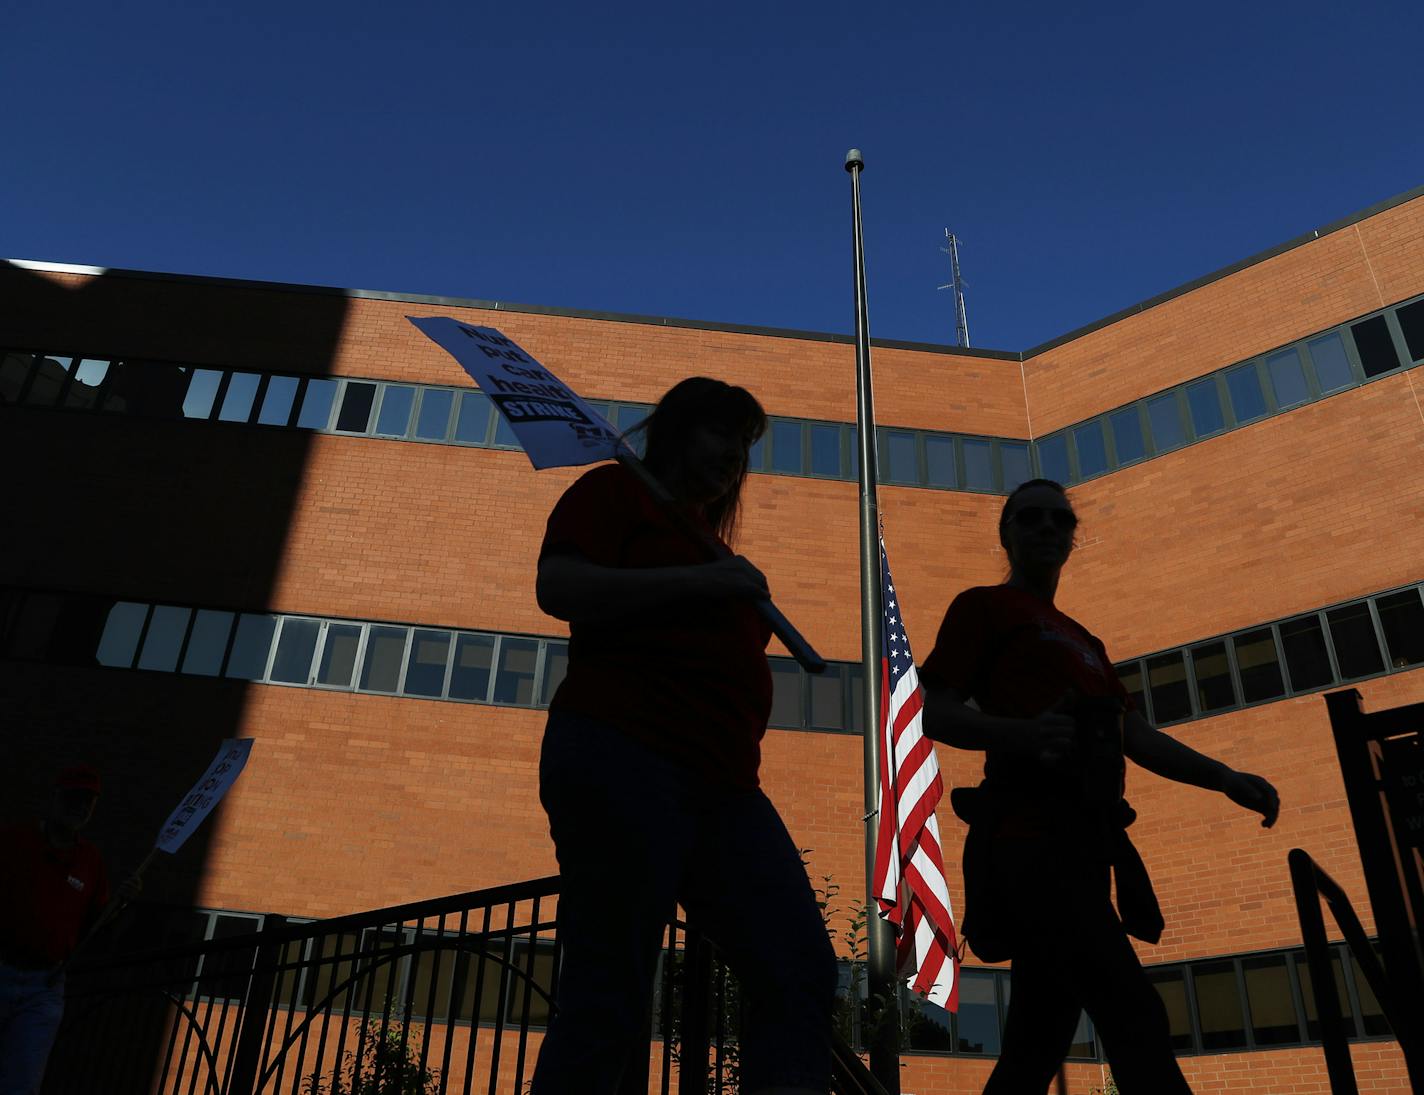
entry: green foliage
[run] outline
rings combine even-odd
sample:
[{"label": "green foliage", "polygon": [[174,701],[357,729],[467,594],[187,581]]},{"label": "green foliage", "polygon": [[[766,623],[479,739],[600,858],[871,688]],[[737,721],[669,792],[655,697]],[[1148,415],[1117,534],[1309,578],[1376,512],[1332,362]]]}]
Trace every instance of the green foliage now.
[{"label": "green foliage", "polygon": [[1118,1087],[1110,1072],[1106,1072],[1104,1078],[1104,1083],[1102,1087],[1096,1087],[1091,1089],[1089,1095],[1120,1095]]},{"label": "green foliage", "polygon": [[367,1019],[361,1023],[360,1033],[365,1045],[359,1060],[355,1051],[346,1050],[341,1067],[328,1083],[317,1070],[307,1077],[302,1088],[303,1095],[437,1095],[439,1088],[439,1071],[420,1067],[421,1039],[417,1036],[409,1036],[405,1027],[396,1022],[388,1023],[383,1033],[381,1020]]}]

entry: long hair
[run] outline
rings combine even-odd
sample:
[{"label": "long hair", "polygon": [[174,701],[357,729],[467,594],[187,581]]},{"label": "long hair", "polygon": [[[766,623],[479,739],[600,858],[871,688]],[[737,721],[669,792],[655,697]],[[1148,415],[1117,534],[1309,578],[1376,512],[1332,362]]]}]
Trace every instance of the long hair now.
[{"label": "long hair", "polygon": [[[655,475],[663,475],[677,467],[686,454],[687,440],[696,426],[711,426],[739,434],[748,447],[761,437],[767,425],[766,413],[754,396],[744,388],[706,377],[690,377],[677,383],[660,400],[649,416],[628,430],[625,435],[641,434],[646,442],[644,461]],[[707,521],[723,540],[730,542],[735,535],[740,513],[740,496],[747,473],[747,464],[744,458],[735,481],[723,495],[705,504],[703,508]]]}]

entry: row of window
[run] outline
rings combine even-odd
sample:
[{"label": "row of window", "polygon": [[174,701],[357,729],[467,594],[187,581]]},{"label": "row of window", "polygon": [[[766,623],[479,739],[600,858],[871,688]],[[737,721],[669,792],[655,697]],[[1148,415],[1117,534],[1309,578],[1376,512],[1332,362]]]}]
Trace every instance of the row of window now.
[{"label": "row of window", "polygon": [[1117,673],[1147,719],[1158,727],[1424,665],[1424,586],[1411,586],[1117,664]]},{"label": "row of window", "polygon": [[[279,685],[522,707],[546,707],[567,670],[568,645],[565,639],[320,617],[245,612],[114,599],[92,595],[10,589],[0,592],[0,651],[8,658],[224,678]],[[1117,664],[1115,670],[1147,719],[1159,727],[1424,665],[1424,586],[1416,585]],[[809,675],[791,658],[772,657],[773,703],[769,726],[861,734],[864,678],[860,663],[832,662],[823,674]]]},{"label": "row of window", "polygon": [[[1321,1033],[1304,952],[1296,950],[1223,957],[1148,967],[1147,974],[1167,1009],[1174,1051],[1182,1055],[1261,1050],[1319,1043]],[[518,1021],[526,996],[518,979],[501,974],[501,964],[492,961],[480,970],[477,960],[467,960],[460,1000],[451,991],[458,957],[451,951],[426,952],[383,965],[362,982],[351,1010],[380,1009],[389,998],[397,1010],[409,995],[415,1013],[423,1020],[434,987],[434,1019],[486,1023]],[[1010,998],[1010,979],[1006,970],[965,968],[961,971],[959,1012],[953,1015],[906,992],[902,999],[908,1049],[914,1053],[998,1056],[1002,1044],[1003,1024]],[[355,961],[340,956],[413,945],[416,931],[408,927],[395,927],[292,944],[280,961],[311,966],[284,974],[278,985],[278,1001],[287,1006],[308,1007],[356,971]],[[1352,1039],[1390,1037],[1390,1032],[1379,1003],[1347,948],[1331,948],[1335,990]],[[195,993],[211,999],[241,995],[251,954],[239,951],[210,957],[195,973]],[[502,958],[506,951],[516,970],[532,969],[534,984],[548,992],[554,975],[554,950],[550,941],[537,941],[531,957],[529,939],[516,936],[490,945]],[[259,930],[264,918],[256,914],[201,911],[194,915],[192,938],[208,940],[232,938]],[[1082,1014],[1069,1056],[1081,1060],[1102,1060],[1102,1049],[1090,1019]],[[847,998],[864,994],[864,971],[841,959],[840,993]],[[547,1022],[548,1007],[537,993],[529,993],[530,1021],[537,1026]],[[853,1042],[861,1042],[860,1016],[854,1016]],[[338,997],[336,1008],[344,1011],[347,1001]]]},{"label": "row of window", "polygon": [[1424,299],[1416,299],[1331,329],[1256,358],[1220,370],[1037,439],[1033,445],[1040,475],[1068,484],[1081,482],[1346,390],[1424,360]]}]

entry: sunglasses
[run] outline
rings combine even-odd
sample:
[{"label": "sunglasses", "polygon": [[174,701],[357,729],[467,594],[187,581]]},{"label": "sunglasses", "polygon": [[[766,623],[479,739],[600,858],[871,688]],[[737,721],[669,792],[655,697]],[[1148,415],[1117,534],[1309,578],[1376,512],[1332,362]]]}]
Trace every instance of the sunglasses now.
[{"label": "sunglasses", "polygon": [[1009,519],[1013,523],[1023,528],[1038,528],[1047,519],[1057,530],[1074,531],[1078,524],[1078,518],[1071,510],[1064,508],[1052,508],[1036,506],[1025,506],[1016,510]]}]

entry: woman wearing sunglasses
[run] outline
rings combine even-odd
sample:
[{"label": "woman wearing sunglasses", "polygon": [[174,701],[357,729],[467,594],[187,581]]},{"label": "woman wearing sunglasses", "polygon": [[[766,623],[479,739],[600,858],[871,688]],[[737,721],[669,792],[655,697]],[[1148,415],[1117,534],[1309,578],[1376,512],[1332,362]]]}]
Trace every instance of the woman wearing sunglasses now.
[{"label": "woman wearing sunglasses", "polygon": [[1125,830],[1136,817],[1123,797],[1125,758],[1167,779],[1220,792],[1273,826],[1279,809],[1277,793],[1265,779],[1233,770],[1157,731],[1134,709],[1100,640],[1053,605],[1061,573],[1073,549],[1077,517],[1062,485],[1038,478],[1015,488],[1002,509],[998,533],[1011,567],[1004,584],[965,590],[950,606],[921,676],[925,691],[924,731],[934,740],[986,754],[984,782],[952,793],[954,811],[970,825],[963,856],[966,908],[962,931],[978,958],[993,962],[1011,959],[1011,995],[1000,1058],[985,1088],[986,1095],[1045,1091],[1072,1044],[1080,1009],[1091,1015],[1117,1083],[1125,1095],[1166,1095],[1190,1090],[1174,1060],[1166,1011],[1143,971],[1127,935],[1157,943],[1164,925],[1147,873]]}]

